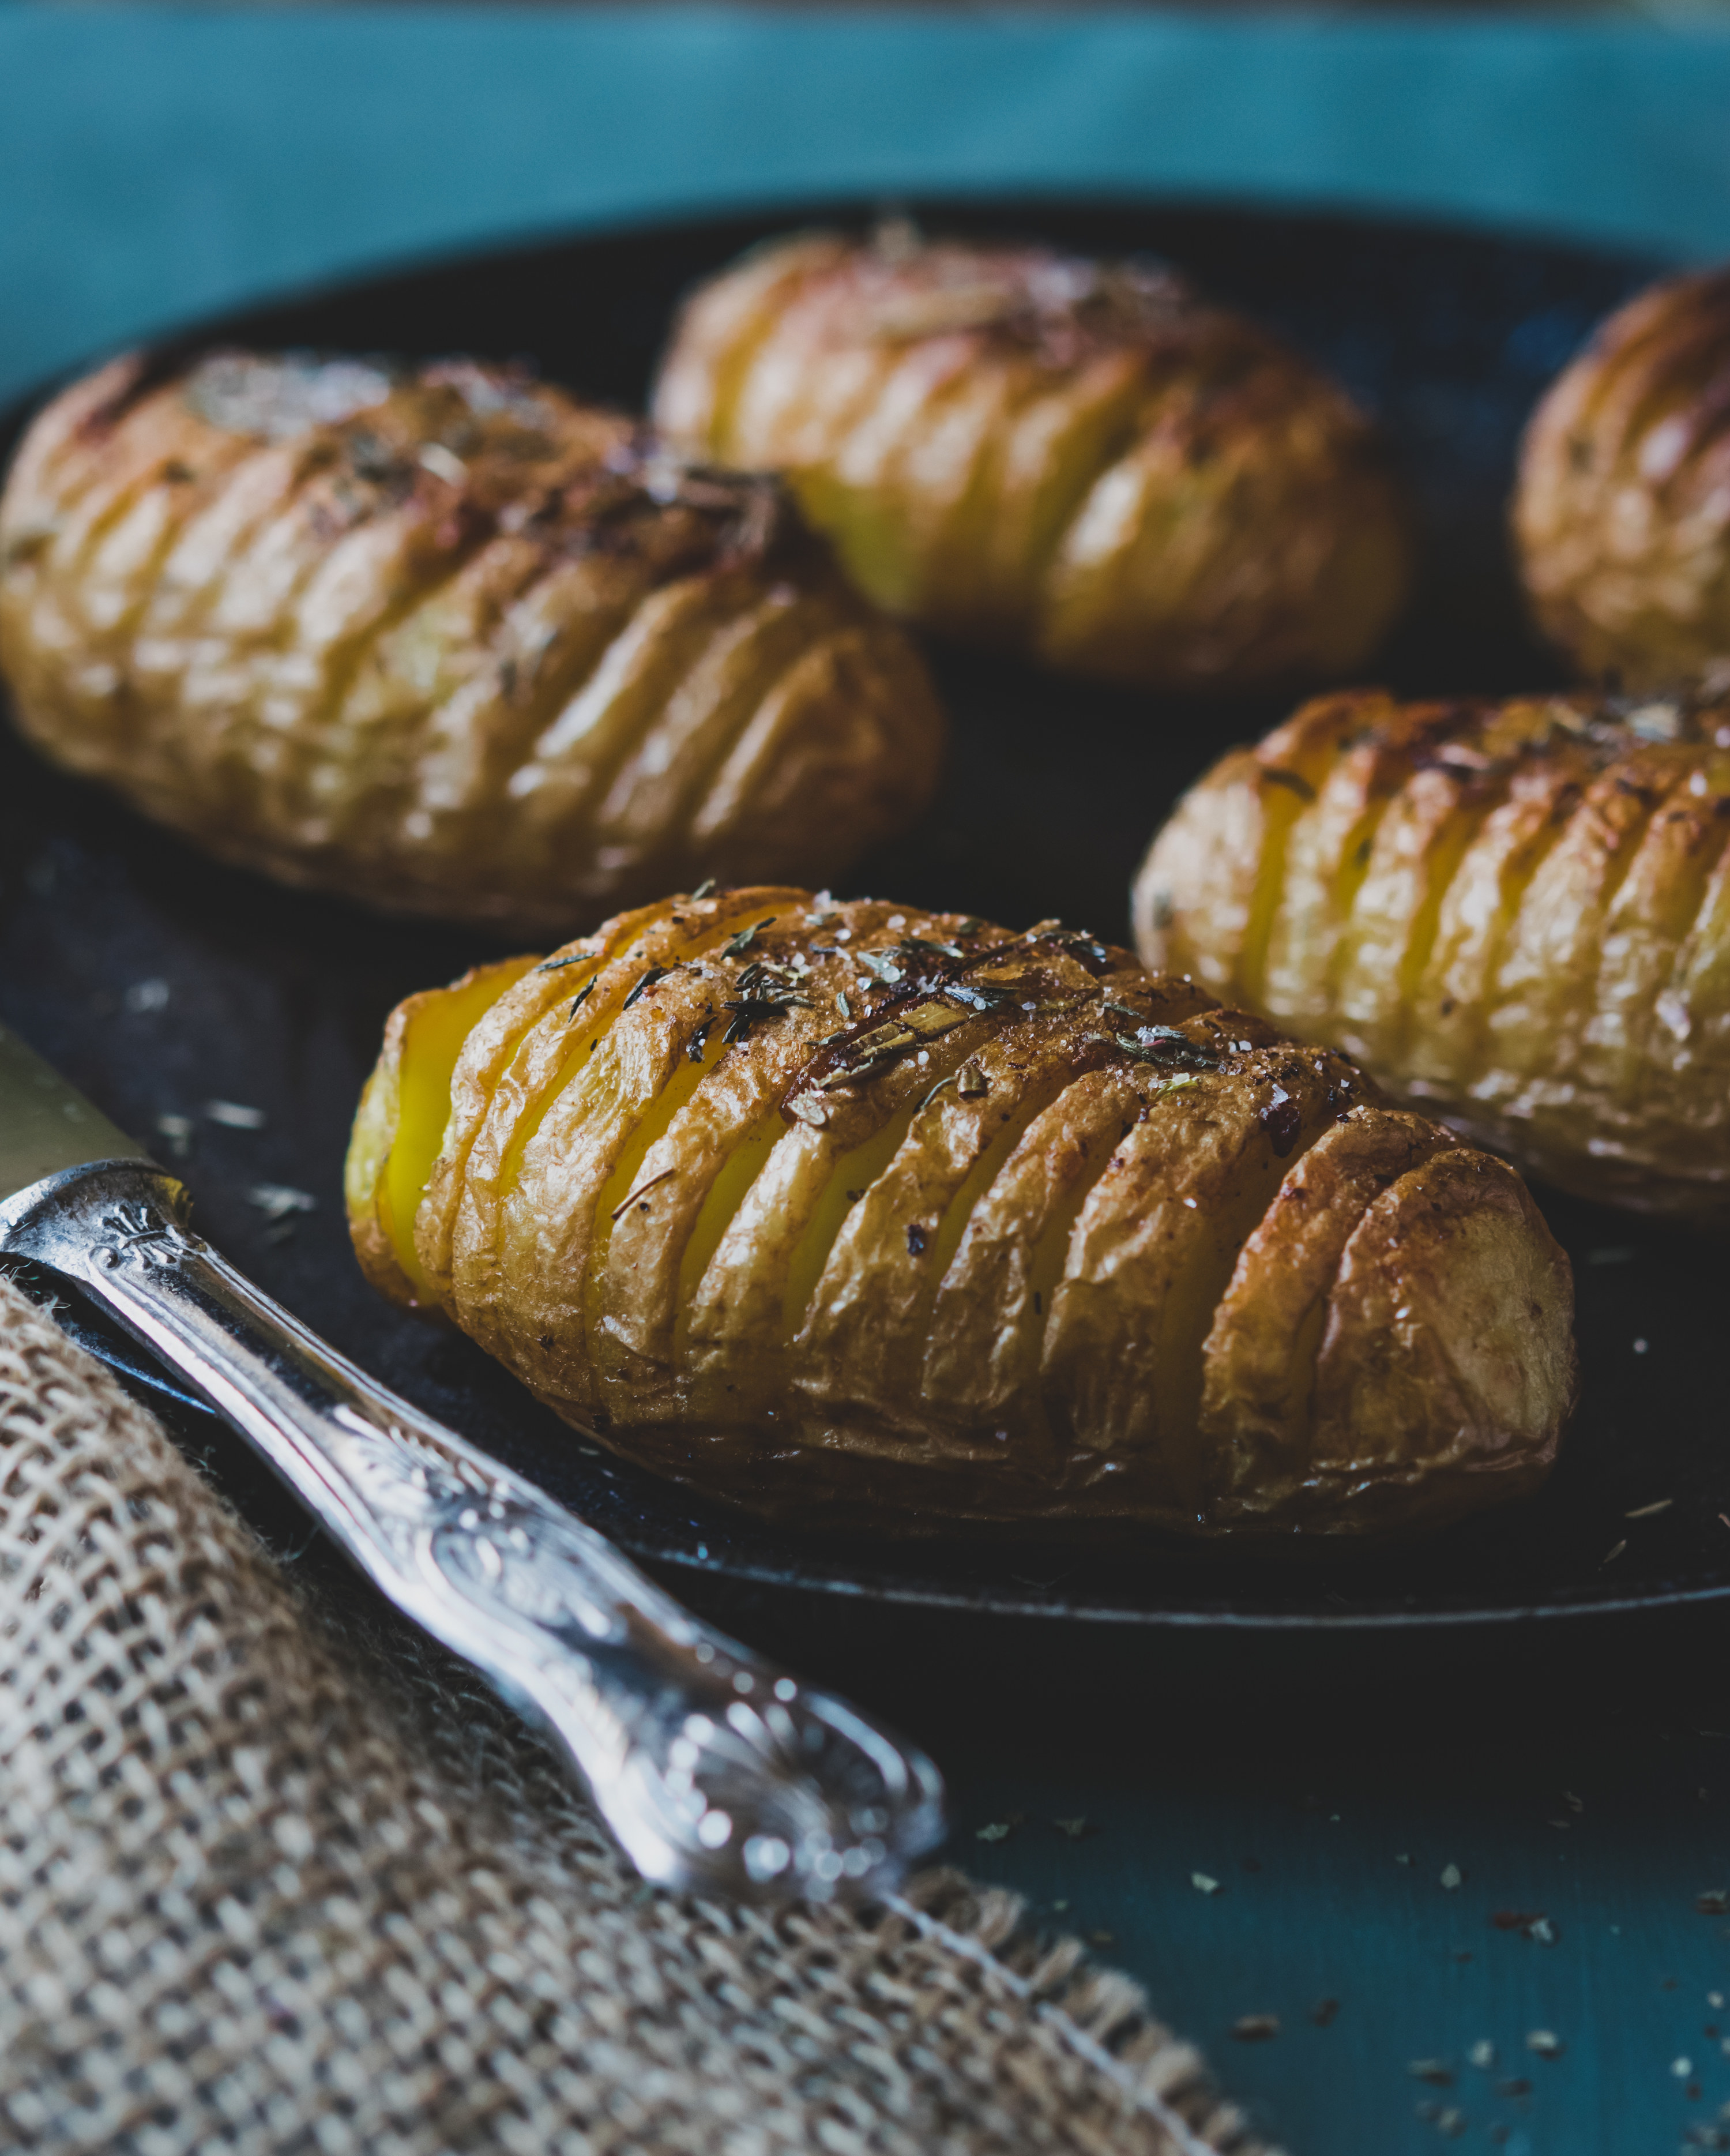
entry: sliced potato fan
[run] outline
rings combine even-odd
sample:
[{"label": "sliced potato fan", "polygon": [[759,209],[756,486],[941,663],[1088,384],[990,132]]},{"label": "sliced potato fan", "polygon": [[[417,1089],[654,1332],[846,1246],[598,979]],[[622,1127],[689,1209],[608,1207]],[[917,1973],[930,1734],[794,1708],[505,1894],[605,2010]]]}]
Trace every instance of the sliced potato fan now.
[{"label": "sliced potato fan", "polygon": [[1185,1531],[1371,1532],[1442,1520],[1532,1488],[1551,1460],[1573,1386],[1569,1269],[1515,1173],[1432,1124],[1389,1107],[1351,1066],[1053,922],[1015,937],[975,920],[766,886],[674,900],[617,918],[588,942],[481,970],[400,1006],[358,1115],[347,1172],[351,1221],[365,1271],[388,1295],[445,1312],[563,1415],[630,1456],[737,1504],[807,1521],[939,1531],[958,1522],[1132,1522]]},{"label": "sliced potato fan", "polygon": [[864,244],[836,234],[803,234],[761,248],[696,291],[681,316],[655,393],[656,424],[698,453],[747,467],[781,470],[860,588],[890,609],[973,640],[1030,651],[1055,666],[1152,687],[1204,691],[1341,671],[1361,664],[1403,602],[1409,569],[1406,513],[1378,436],[1342,390],[1270,333],[1232,311],[1208,305],[1163,264],[1086,259],[1036,247],[926,241],[896,224]]},{"label": "sliced potato fan", "polygon": [[0,503],[0,654],[20,726],[55,761],[103,781],[221,858],[389,908],[564,934],[614,906],[700,877],[832,875],[918,814],[934,788],[944,726],[922,665],[900,632],[852,594],[773,480],[711,471],[676,458],[630,423],[506,369],[455,362],[398,373],[371,363],[227,352],[167,376],[127,359],[65,392],[29,430]]},{"label": "sliced potato fan", "polygon": [[1612,315],[1547,392],[1526,430],[1512,520],[1521,572],[1537,622],[1588,676],[1647,691],[1708,680],[1730,686],[1730,266],[1651,285]]},{"label": "sliced potato fan", "polygon": [[1191,791],[1156,840],[1137,880],[1137,933],[1142,956],[1354,1058],[1397,1094],[1581,1194],[1721,1228],[1730,1222],[1730,702],[1574,697],[1409,706],[1373,692],[1317,700],[1260,744],[1228,756]]}]

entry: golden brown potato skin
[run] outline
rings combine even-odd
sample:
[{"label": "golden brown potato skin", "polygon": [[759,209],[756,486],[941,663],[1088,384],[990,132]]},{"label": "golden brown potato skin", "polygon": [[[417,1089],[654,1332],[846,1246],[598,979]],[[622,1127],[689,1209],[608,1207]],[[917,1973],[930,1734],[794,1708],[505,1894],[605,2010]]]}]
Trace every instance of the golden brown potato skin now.
[{"label": "golden brown potato skin", "polygon": [[[411,1143],[395,1105],[414,1059],[413,1011],[435,1027],[436,995],[405,1004],[358,1120],[348,1188],[356,1248],[373,1284],[400,1301],[434,1300],[560,1414],[629,1456],[736,1505],[808,1523],[940,1532],[964,1525],[1157,1527],[1186,1533],[1365,1534],[1435,1524],[1532,1489],[1550,1465],[1573,1389],[1571,1272],[1516,1173],[1430,1122],[1389,1107],[1350,1065],[1054,922],[1016,937],[973,919],[762,887],[644,908],[520,975],[470,1027],[424,1128],[413,1223],[377,1216],[393,1145]],[[412,1225],[415,1291],[399,1255]]]},{"label": "golden brown potato skin", "polygon": [[892,227],[866,244],[824,233],[761,248],[696,293],[685,307],[654,401],[659,425],[708,454],[750,468],[782,469],[860,588],[887,608],[973,640],[1030,650],[1055,667],[1160,689],[1208,691],[1349,670],[1367,656],[1402,603],[1409,577],[1405,516],[1371,428],[1343,393],[1273,337],[1238,316],[1200,304],[1172,274],[1147,265],[1085,261],[1038,249],[921,243]]},{"label": "golden brown potato skin", "polygon": [[1527,429],[1514,510],[1514,528],[1526,586],[1537,622],[1585,673],[1642,690],[1694,682],[1717,671],[1730,681],[1730,267],[1657,284],[1612,316],[1544,397]]},{"label": "golden brown potato skin", "polygon": [[23,730],[55,761],[102,780],[222,858],[388,908],[563,934],[615,906],[703,875],[832,875],[913,817],[934,787],[943,726],[922,666],[901,632],[857,600],[772,483],[690,468],[617,417],[506,370],[457,362],[393,377],[370,364],[225,353],[164,380],[135,357],[73,387],[37,418],[0,501],[0,656]]},{"label": "golden brown potato skin", "polygon": [[1253,750],[1233,752],[1197,784],[1155,840],[1135,886],[1136,940],[1142,956],[1356,1059],[1394,1093],[1581,1195],[1710,1226],[1730,1225],[1730,703],[1627,705],[1584,696],[1488,704],[1402,704],[1373,691],[1315,701]]}]

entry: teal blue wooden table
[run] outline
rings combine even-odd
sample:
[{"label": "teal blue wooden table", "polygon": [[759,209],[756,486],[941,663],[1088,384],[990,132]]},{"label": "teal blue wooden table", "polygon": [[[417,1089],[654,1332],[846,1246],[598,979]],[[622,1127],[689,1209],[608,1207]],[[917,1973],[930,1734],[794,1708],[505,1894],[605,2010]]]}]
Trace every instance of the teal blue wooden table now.
[{"label": "teal blue wooden table", "polygon": [[[696,208],[875,191],[1122,191],[1389,208],[1700,257],[1730,249],[1730,33],[1604,19],[1101,14],[754,13],[742,9],[66,11],[0,4],[0,397],[125,339],[280,287],[496,239]],[[1157,2010],[1206,2047],[1262,2126],[1300,2156],[1399,2156],[1453,2143],[1522,2156],[1636,2156],[1730,2146],[1730,1736],[1722,1653],[1698,1650],[1698,1667],[1667,1668],[1567,1717],[1534,1699],[1529,1722],[1479,1717],[1469,1687],[1348,1704],[1326,1730],[1273,1727],[1228,1700],[1055,1739],[1034,1728],[926,1729],[952,1781],[957,1861],[1015,1887],[1145,1984]]]}]

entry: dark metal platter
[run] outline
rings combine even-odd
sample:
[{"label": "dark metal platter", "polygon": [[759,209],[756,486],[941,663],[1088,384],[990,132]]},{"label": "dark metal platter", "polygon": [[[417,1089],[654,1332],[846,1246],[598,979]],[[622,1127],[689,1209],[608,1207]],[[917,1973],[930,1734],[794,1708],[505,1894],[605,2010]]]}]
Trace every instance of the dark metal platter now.
[{"label": "dark metal platter", "polygon": [[[1584,1401],[1558,1474],[1535,1501],[1414,1546],[1386,1552],[1229,1554],[1161,1543],[1109,1553],[1029,1543],[831,1543],[742,1522],[626,1468],[574,1437],[470,1343],[398,1315],[362,1286],[343,1230],[339,1176],[350,1115],[388,1009],[405,992],[451,976],[489,947],[470,934],[391,923],[218,868],[95,792],[49,773],[0,732],[0,1013],[123,1124],[148,1138],[163,1112],[197,1117],[196,1149],[183,1167],[204,1229],[294,1311],[389,1383],[534,1477],[736,1628],[829,1661],[927,1655],[939,1635],[1023,1671],[1042,1650],[1066,1664],[1081,1641],[1168,1670],[1276,1673],[1329,1640],[1342,1671],[1365,1650],[1415,1664],[1475,1648],[1517,1656],[1541,1633],[1597,1650],[1644,1618],[1730,1601],[1730,1451],[1719,1361],[1726,1258],[1718,1248],[1542,1194],[1577,1266]],[[1547,382],[1605,311],[1655,272],[1655,264],[1406,223],[1148,204],[1034,202],[912,204],[932,228],[1034,236],[1091,252],[1155,252],[1286,331],[1381,413],[1421,504],[1426,561],[1418,605],[1378,671],[1404,693],[1512,692],[1560,679],[1522,627],[1505,554],[1502,515],[1519,426]],[[1281,716],[1278,703],[1194,708],[1040,675],[1023,665],[938,648],[932,654],[954,718],[954,751],[942,796],[921,827],[854,879],[855,887],[1019,924],[1050,914],[1126,941],[1126,888],[1138,854],[1180,790],[1222,750]],[[522,355],[582,393],[638,406],[680,292],[757,238],[813,219],[805,206],[507,250],[321,292],[199,327],[187,339],[418,354]],[[246,1193],[266,1183],[311,1193],[317,1209],[273,1228]],[[213,1097],[262,1109],[262,1130],[227,1128],[200,1114]],[[234,1486],[262,1518],[270,1502],[231,1461]],[[823,216],[863,223],[870,208],[842,203]],[[8,449],[24,413],[0,424]]]}]

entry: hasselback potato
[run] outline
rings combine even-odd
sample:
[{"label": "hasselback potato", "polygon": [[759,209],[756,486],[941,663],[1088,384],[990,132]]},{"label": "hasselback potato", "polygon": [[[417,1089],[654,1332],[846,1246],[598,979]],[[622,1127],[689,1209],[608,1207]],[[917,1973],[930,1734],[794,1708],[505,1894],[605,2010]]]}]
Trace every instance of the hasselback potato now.
[{"label": "hasselback potato", "polygon": [[1166,689],[1212,690],[1352,669],[1370,651],[1403,600],[1409,570],[1404,514],[1375,435],[1344,393],[1271,336],[1238,315],[1204,304],[1163,266],[1079,259],[1037,248],[925,243],[893,226],[867,244],[819,233],[762,248],[696,293],[685,306],[655,398],[657,423],[706,455],[783,471],[860,588],[888,608],[963,637],[1030,650],[1059,668]]},{"label": "hasselback potato", "polygon": [[934,786],[942,726],[923,668],[900,631],[857,599],[772,480],[716,473],[680,460],[628,422],[507,369],[456,362],[395,374],[374,363],[228,352],[178,373],[128,358],[68,390],[34,422],[0,501],[0,656],[23,730],[54,760],[102,780],[221,857],[387,907],[562,933],[629,901],[701,876],[833,874],[913,816]]},{"label": "hasselback potato", "polygon": [[1389,1108],[1350,1065],[1055,922],[1014,936],[972,919],[767,886],[670,901],[622,917],[550,958],[497,964],[399,1007],[357,1117],[347,1174],[351,1221],[364,1270],[388,1295],[444,1311],[562,1414],[636,1460],[734,1503],[802,1522],[939,1531],[964,1522],[1349,1534],[1436,1522],[1532,1488],[1553,1454],[1573,1385],[1570,1270],[1516,1173],[1422,1118]]},{"label": "hasselback potato", "polygon": [[1522,453],[1513,520],[1523,578],[1537,622],[1586,673],[1635,690],[1673,687],[1716,675],[1715,687],[1730,686],[1730,267],[1657,284],[1613,315],[1547,393],[1529,424]]},{"label": "hasselback potato", "polygon": [[1493,703],[1401,704],[1373,691],[1315,701],[1253,750],[1232,752],[1198,783],[1156,839],[1136,882],[1137,940],[1142,956],[1354,1058],[1396,1093],[1581,1194],[1708,1224],[1730,1222],[1730,705],[1551,697]]}]

